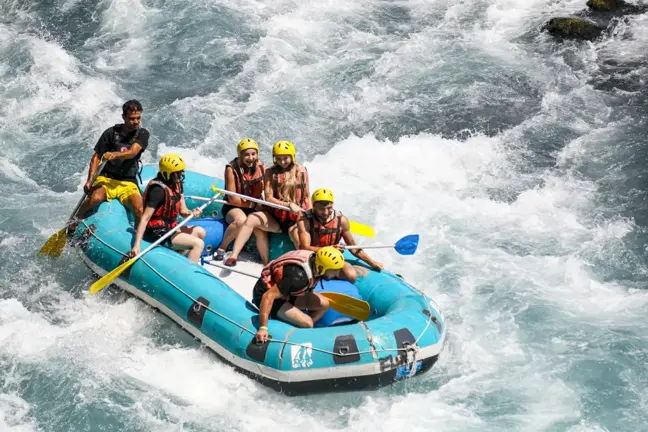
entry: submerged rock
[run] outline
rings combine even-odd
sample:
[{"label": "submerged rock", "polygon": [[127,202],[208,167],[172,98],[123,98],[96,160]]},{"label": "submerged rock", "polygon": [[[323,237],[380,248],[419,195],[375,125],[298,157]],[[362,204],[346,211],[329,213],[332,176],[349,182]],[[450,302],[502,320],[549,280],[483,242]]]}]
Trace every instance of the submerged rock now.
[{"label": "submerged rock", "polygon": [[625,5],[628,4],[622,0],[588,0],[586,4],[588,7],[594,11],[608,12],[612,12],[616,11]]},{"label": "submerged rock", "polygon": [[575,17],[557,17],[549,20],[542,28],[554,36],[567,39],[590,40],[595,39],[601,35],[604,29],[604,28],[592,21],[587,19]]},{"label": "submerged rock", "polygon": [[623,0],[588,0],[586,4],[588,9],[578,12],[572,17],[559,17],[551,19],[541,28],[556,37],[567,39],[590,40],[598,38],[604,31],[611,32],[620,20],[625,20],[624,15],[640,14],[648,11],[648,5],[643,4],[639,5],[630,4]]},{"label": "submerged rock", "polygon": [[636,6],[628,3],[622,0],[588,0],[586,4],[590,9],[591,11],[598,12],[610,12],[624,14],[628,14],[641,13],[647,9],[647,6]]}]

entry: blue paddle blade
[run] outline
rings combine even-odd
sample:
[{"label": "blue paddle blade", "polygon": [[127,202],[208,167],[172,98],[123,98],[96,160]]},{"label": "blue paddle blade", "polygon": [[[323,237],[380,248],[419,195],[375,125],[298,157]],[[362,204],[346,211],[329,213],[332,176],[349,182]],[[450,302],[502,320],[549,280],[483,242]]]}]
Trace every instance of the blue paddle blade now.
[{"label": "blue paddle blade", "polygon": [[414,234],[412,235],[408,235],[400,239],[395,245],[395,249],[399,254],[404,255],[413,255],[416,251],[418,246],[419,240],[419,234]]}]

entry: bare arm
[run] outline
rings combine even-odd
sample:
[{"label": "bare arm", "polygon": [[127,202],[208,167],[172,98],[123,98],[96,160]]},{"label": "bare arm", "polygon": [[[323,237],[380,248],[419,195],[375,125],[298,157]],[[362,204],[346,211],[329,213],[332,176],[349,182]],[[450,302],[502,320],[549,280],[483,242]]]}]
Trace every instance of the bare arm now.
[{"label": "bare arm", "polygon": [[93,178],[99,167],[101,163],[101,157],[96,153],[94,153],[90,161],[88,174],[87,181],[88,182]]},{"label": "bare arm", "polygon": [[179,212],[182,217],[186,217],[190,215],[191,215],[192,212],[188,208],[186,205],[186,202],[184,198],[184,195],[182,195],[180,201],[180,212]]},{"label": "bare arm", "polygon": [[304,166],[305,175],[304,176],[304,180],[305,184],[304,187],[306,210],[313,208],[312,207],[310,190],[309,181],[309,176],[308,172]]},{"label": "bare arm", "polygon": [[136,157],[142,149],[142,148],[138,143],[134,143],[127,151],[121,152],[108,152],[104,153],[104,159],[108,160],[121,159],[132,159]]},{"label": "bare arm", "polygon": [[186,202],[184,196],[182,194],[180,203],[181,207],[180,214],[183,217],[187,217],[193,214],[195,218],[201,215],[202,211],[198,208],[191,210],[186,206]]},{"label": "bare arm", "polygon": [[259,318],[259,322],[260,326],[267,326],[270,311],[275,300],[281,297],[281,294],[275,284],[272,284],[268,290],[264,294],[261,301],[260,307]]},{"label": "bare arm", "polygon": [[[230,166],[226,166],[225,171],[225,189],[232,192],[237,192],[236,188],[236,184],[234,175],[233,170]],[[233,206],[242,207],[247,207],[247,202],[243,200],[238,197],[230,196],[227,197],[227,199]]]},{"label": "bare arm", "polygon": [[297,222],[299,238],[299,248],[305,250],[317,252],[321,248],[317,247],[311,246],[311,237],[309,231],[309,224],[308,220],[304,217],[300,217]]}]

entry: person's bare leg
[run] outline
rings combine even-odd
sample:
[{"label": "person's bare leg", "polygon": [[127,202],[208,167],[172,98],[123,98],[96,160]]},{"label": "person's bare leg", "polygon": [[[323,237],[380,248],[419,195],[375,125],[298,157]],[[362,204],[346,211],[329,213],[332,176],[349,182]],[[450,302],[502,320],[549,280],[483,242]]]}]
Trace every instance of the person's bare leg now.
[{"label": "person's bare leg", "polygon": [[357,279],[357,272],[350,263],[345,261],[344,263],[344,267],[340,273],[340,279],[342,280],[346,280],[352,283],[355,283]]},{"label": "person's bare leg", "polygon": [[262,212],[256,212],[249,215],[244,225],[240,229],[235,240],[232,252],[229,258],[225,261],[225,265],[234,266],[239,255],[245,244],[249,239],[252,233],[256,229],[273,232],[279,232],[280,229],[276,219],[263,210]]},{"label": "person's bare leg", "polygon": [[261,258],[261,262],[265,265],[269,262],[269,250],[270,248],[269,243],[268,232],[258,228],[253,231],[255,236],[257,249]]},{"label": "person's bare leg", "polygon": [[128,205],[133,213],[135,218],[135,225],[136,227],[142,216],[143,212],[143,196],[138,193],[129,195],[127,199]]},{"label": "person's bare leg", "polygon": [[182,226],[179,232],[174,235],[171,242],[174,247],[185,249],[189,249],[188,258],[194,262],[199,264],[201,255],[204,248],[204,239],[206,232],[202,227],[192,226]]},{"label": "person's bare leg", "polygon": [[90,197],[86,199],[79,209],[76,216],[77,219],[82,219],[86,214],[90,210],[102,202],[106,200],[106,191],[103,187],[99,187],[91,191]]},{"label": "person's bare leg", "polygon": [[[316,293],[310,293],[306,295],[297,297],[294,305],[288,302],[284,304],[277,314],[277,317],[296,326],[304,328],[312,328],[317,321],[325,314],[329,307],[328,299]],[[301,311],[301,309],[309,309],[310,315]]]},{"label": "person's bare leg", "polygon": [[226,218],[227,223],[229,224],[224,234],[222,241],[218,247],[221,251],[226,251],[231,242],[236,238],[239,232],[241,227],[246,223],[247,217],[242,210],[237,208],[233,208],[227,213]]},{"label": "person's bare leg", "polygon": [[68,240],[72,238],[76,229],[78,225],[78,220],[82,219],[87,213],[90,210],[102,202],[106,200],[106,192],[104,187],[99,187],[93,190],[92,190],[90,195],[82,204],[76,214],[70,222],[66,231]]}]

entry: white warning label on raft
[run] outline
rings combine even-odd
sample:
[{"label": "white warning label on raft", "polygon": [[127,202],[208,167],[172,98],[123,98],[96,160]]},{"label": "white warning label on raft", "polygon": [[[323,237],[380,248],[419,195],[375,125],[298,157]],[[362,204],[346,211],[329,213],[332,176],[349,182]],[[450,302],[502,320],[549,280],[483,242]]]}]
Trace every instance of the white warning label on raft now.
[{"label": "white warning label on raft", "polygon": [[291,350],[292,368],[306,368],[311,367],[313,363],[312,356],[312,343],[309,342],[298,345],[292,345]]}]

